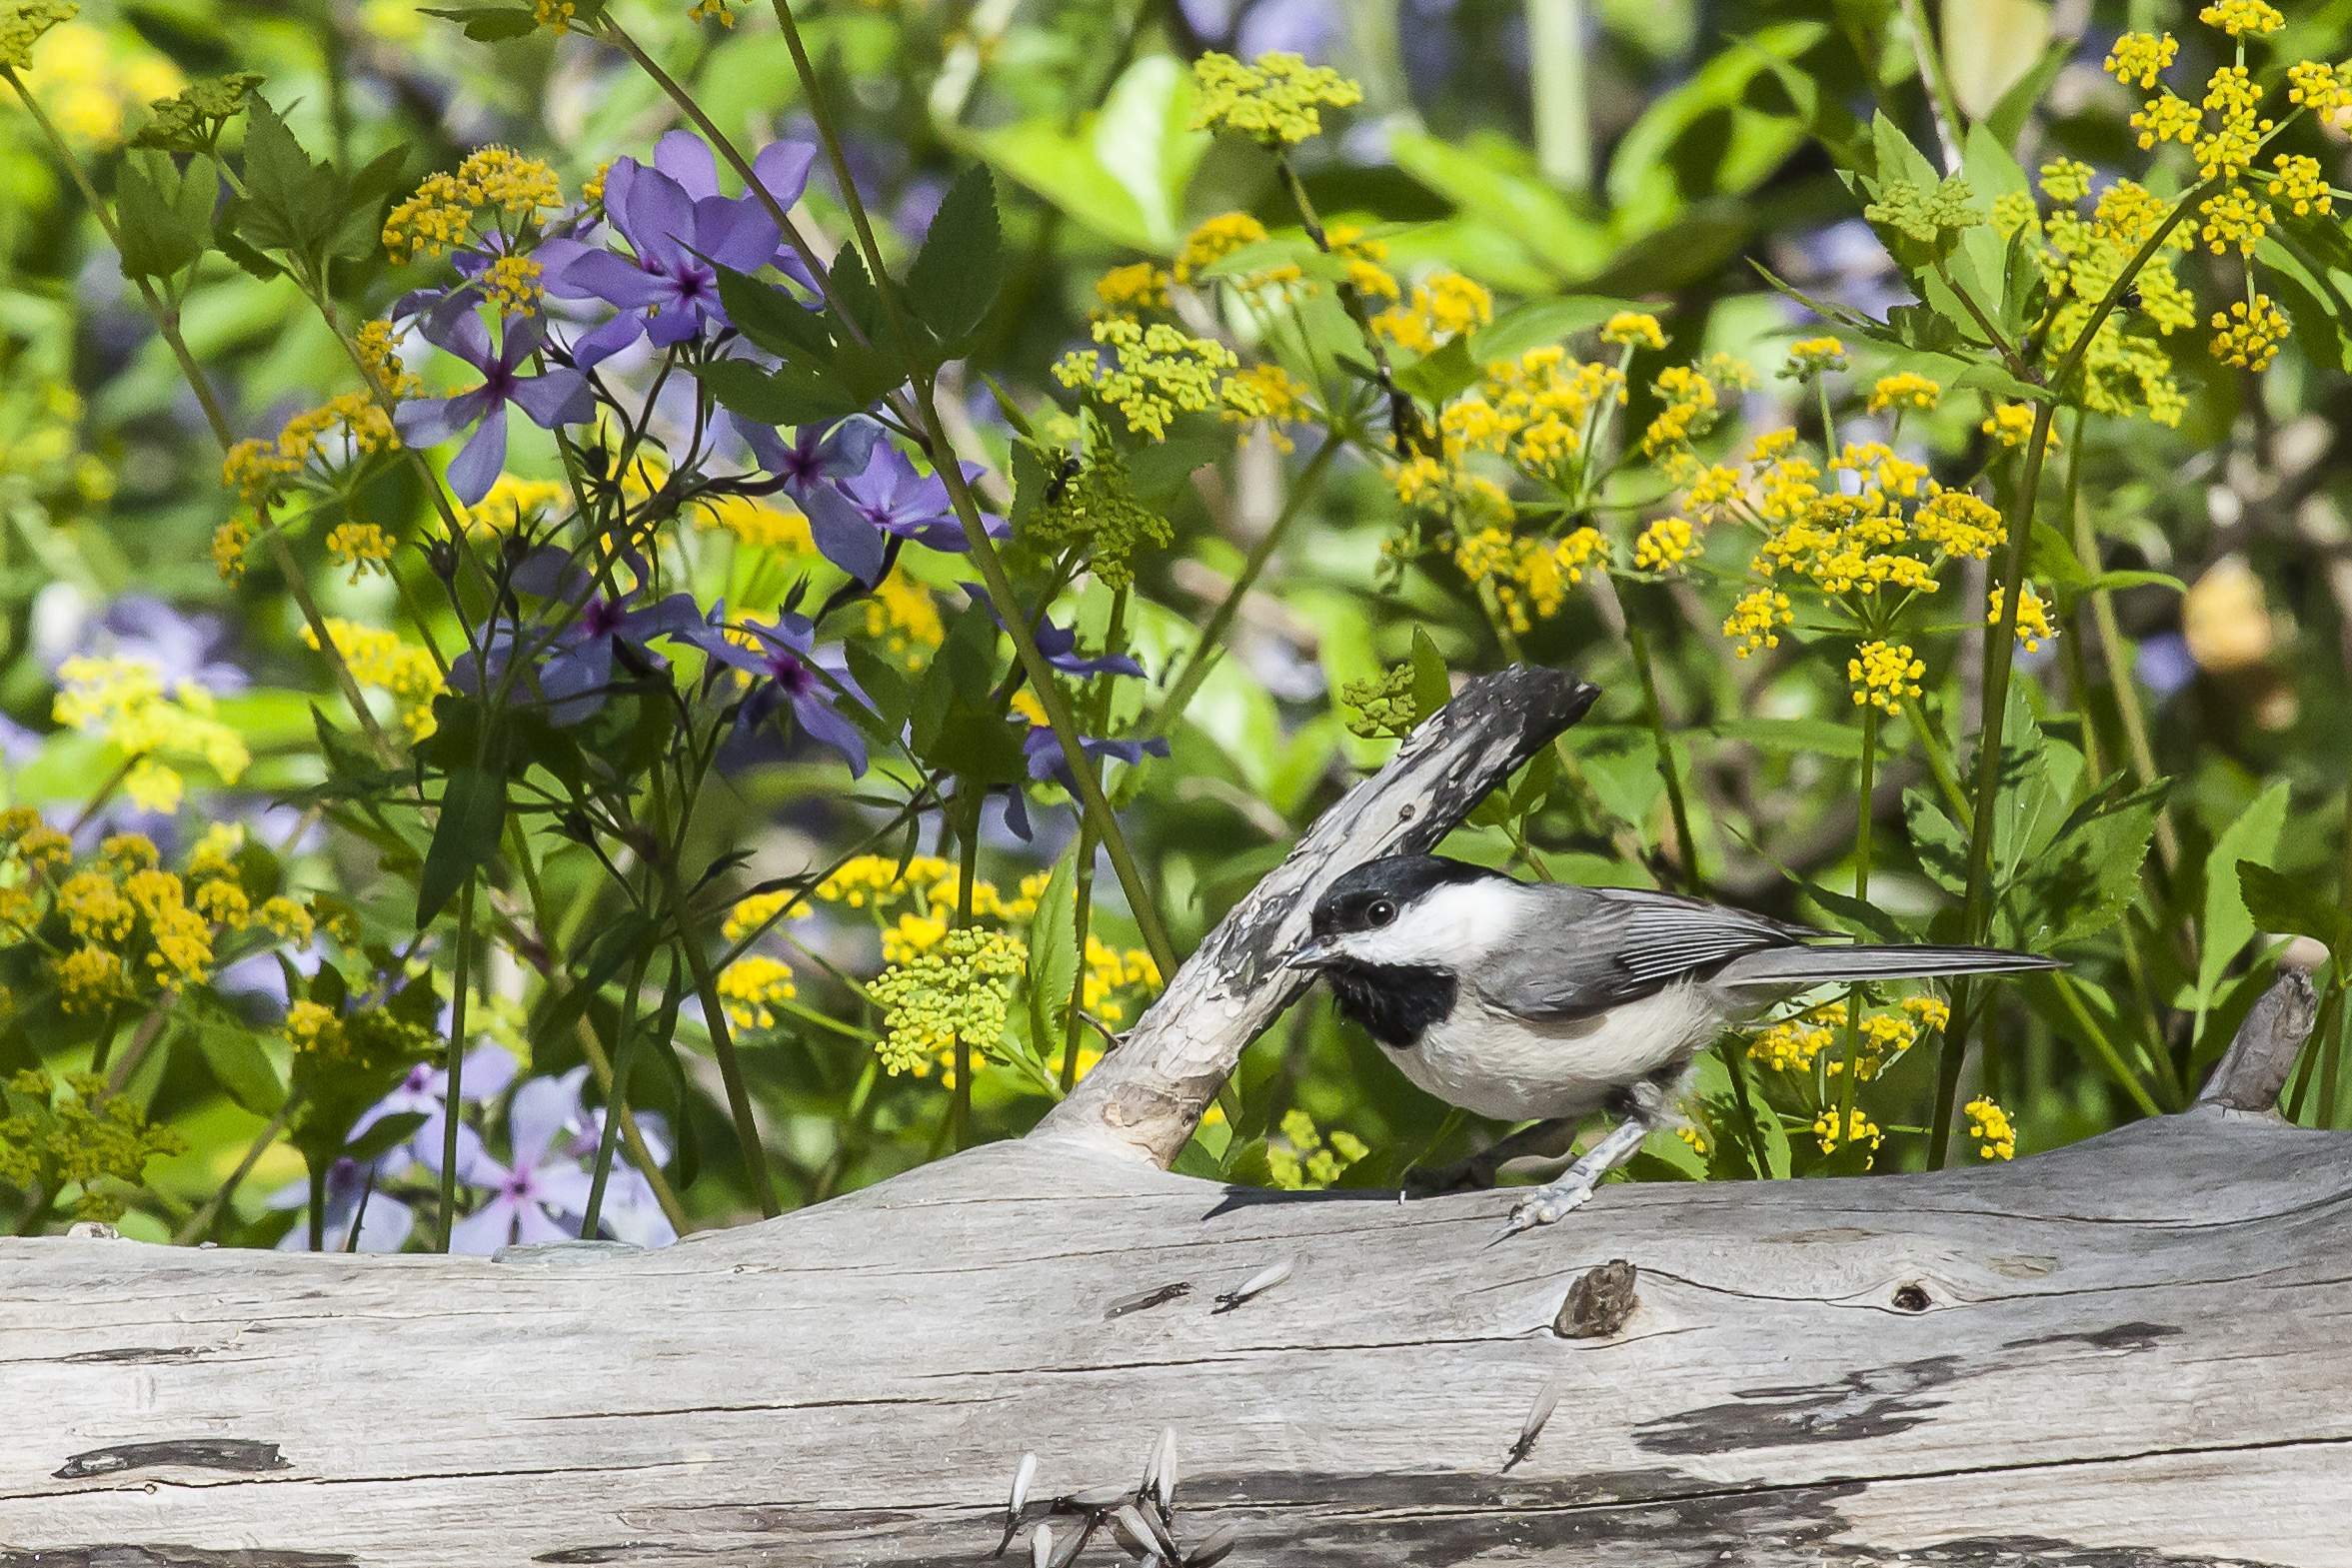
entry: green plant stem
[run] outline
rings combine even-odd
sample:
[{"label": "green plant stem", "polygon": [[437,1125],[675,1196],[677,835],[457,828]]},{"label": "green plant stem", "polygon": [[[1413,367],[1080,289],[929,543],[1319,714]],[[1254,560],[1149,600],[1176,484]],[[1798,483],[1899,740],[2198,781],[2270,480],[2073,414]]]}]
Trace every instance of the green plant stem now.
[{"label": "green plant stem", "polygon": [[1663,709],[1661,691],[1645,633],[1630,608],[1624,620],[1627,643],[1643,690],[1645,714],[1657,755],[1657,766],[1667,796],[1670,815],[1676,834],[1678,877],[1686,891],[1696,894],[1706,885],[1700,869],[1683,786]]},{"label": "green plant stem", "polygon": [[2161,1109],[2139,1076],[2122,1059],[2104,1030],[2090,1013],[2071,977],[2063,973],[2053,973],[2049,978],[2063,1005],[2090,1042],[2105,1067],[2146,1116],[2161,1115]]},{"label": "green plant stem", "polygon": [[[2055,401],[2038,401],[2027,445],[2015,517],[2008,531],[2001,575],[2003,602],[2000,622],[1985,639],[1982,670],[1982,705],[1963,920],[1964,941],[1981,943],[1989,930],[1992,911],[1991,854],[1999,792],[2001,745],[2014,652],[2016,621]],[[1938,1067],[1938,1087],[1928,1156],[1930,1168],[1941,1169],[1947,1161],[1958,1086],[1965,1059],[1968,1034],[1981,1017],[1989,1026],[1991,1008],[1978,1005],[1984,984],[1964,980],[1954,986],[1951,1025],[1946,1031]],[[2205,189],[2202,184],[2183,194],[2119,273],[2048,381],[2054,394],[2063,392],[2079,369],[2103,323]]]},{"label": "green plant stem", "polygon": [[1735,1111],[1739,1118],[1743,1142],[1758,1180],[1771,1180],[1770,1164],[1764,1150],[1748,1083],[1744,1058],[1744,1044],[1738,1040],[1727,1037],[1716,1041],[1717,1054],[1725,1067],[1732,1087]]},{"label": "green plant stem", "polygon": [[[986,791],[959,779],[956,799],[960,850],[957,901],[953,924],[961,929],[972,924],[979,849],[979,829]],[[971,1041],[959,1029],[955,1043],[957,1076],[952,1098],[951,1131],[953,1146],[960,1150],[969,1146],[976,1059]]]},{"label": "green plant stem", "polygon": [[847,207],[862,258],[878,285],[877,291],[896,352],[909,372],[920,432],[964,532],[969,549],[1079,788],[1085,812],[1093,817],[1147,946],[1164,975],[1173,975],[1178,964],[1162,915],[1131,846],[1098,780],[1090,770],[1075,717],[1036,641],[1030,624],[940,420],[930,377],[915,350],[895,286],[890,284],[873,228],[788,0],[772,2],[821,141]]},{"label": "green plant stem", "polygon": [[[653,856],[664,899],[674,912],[679,946],[689,967],[719,1069],[753,1193],[765,1217],[775,1218],[781,1211],[750,1095],[714,972],[694,927],[690,904],[676,867],[676,855],[685,838],[685,812],[681,810],[675,824],[676,840]],[[653,775],[656,811],[665,825],[671,825],[664,775],[658,768]]]},{"label": "green plant stem", "polygon": [[[581,1240],[596,1238],[600,1227],[602,1209],[617,1144],[622,1110],[633,1067],[638,1036],[636,1004],[650,960],[650,951],[636,955],[623,991],[605,1115],[592,1168],[591,1185],[579,1231]],[[680,966],[674,954],[669,994],[676,995]]]},{"label": "green plant stem", "polygon": [[[1864,903],[1869,897],[1874,819],[1874,790],[1881,710],[1867,704],[1862,710],[1862,744],[1859,768],[1854,886],[1853,898]],[[1839,1094],[1836,1130],[1840,1141],[1845,1139],[1851,1126],[1861,1062],[1861,1015],[1865,988],[1858,984],[1850,988],[1846,998],[1844,1072]]]},{"label": "green plant stem", "polygon": [[450,1252],[455,1219],[459,1136],[462,1120],[462,1076],[465,1053],[471,955],[473,946],[476,875],[469,872],[458,893],[458,920],[452,979],[452,1019],[445,1065],[447,1080],[439,1193],[440,1252]]},{"label": "green plant stem", "polygon": [[1324,438],[1297,477],[1278,512],[1250,552],[1227,594],[1216,606],[1151,722],[1149,735],[1166,738],[1173,730],[1205,680],[1248,594],[1323,479],[1343,440],[1331,433]]},{"label": "green plant stem", "polygon": [[[1097,843],[1090,822],[1082,817],[1074,855],[1076,965],[1065,1012],[1063,1054],[1058,1073],[1059,1087],[1066,1097],[1076,1084],[1086,985],[1088,943],[1091,933]],[[1106,656],[1124,652],[1130,591],[1124,587],[1116,592],[1103,646]],[[1112,676],[1097,676],[1093,696],[1093,719],[1098,733],[1107,728],[1112,698]]]},{"label": "green plant stem", "polygon": [[172,1236],[173,1245],[191,1245],[207,1236],[218,1214],[269,1148],[285,1130],[299,1110],[302,1100],[301,1091],[295,1091],[256,1135],[237,1165],[214,1193]]},{"label": "green plant stem", "polygon": [[[1426,434],[1411,398],[1396,385],[1387,349],[1373,328],[1360,292],[1352,282],[1342,281],[1335,287],[1337,296],[1363,341],[1375,378],[1390,410],[1391,444],[1399,456],[1423,450]],[[1277,172],[1300,217],[1306,236],[1324,255],[1332,254],[1332,246],[1313,204],[1288,155],[1277,152],[1274,157]],[[786,0],[774,0],[781,9]]]}]

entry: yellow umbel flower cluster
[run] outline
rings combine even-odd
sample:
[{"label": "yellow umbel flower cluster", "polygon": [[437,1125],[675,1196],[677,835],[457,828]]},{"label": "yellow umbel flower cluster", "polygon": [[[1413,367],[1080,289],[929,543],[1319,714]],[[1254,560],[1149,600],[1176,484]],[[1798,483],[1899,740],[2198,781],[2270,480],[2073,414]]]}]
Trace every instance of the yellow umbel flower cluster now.
[{"label": "yellow umbel flower cluster", "polygon": [[1252,381],[1231,374],[1239,363],[1231,351],[1212,339],[1192,337],[1174,325],[1116,317],[1097,321],[1091,329],[1096,342],[1112,350],[1117,364],[1107,367],[1099,355],[1073,350],[1053,367],[1054,379],[1119,413],[1131,433],[1161,440],[1181,414],[1215,412],[1253,420],[1267,417],[1267,404]]},{"label": "yellow umbel flower cluster", "polygon": [[45,28],[55,28],[19,72],[22,89],[41,105],[63,139],[76,147],[102,151],[118,147],[145,105],[175,96],[187,86],[187,78],[171,61],[118,29],[72,20],[74,7],[18,1],[0,12],[0,58],[20,51],[9,39],[24,39],[24,51]]},{"label": "yellow umbel flower cluster", "polygon": [[1847,369],[1846,348],[1840,339],[1827,335],[1797,340],[1789,345],[1787,362],[1781,374],[1792,379],[1802,380],[1828,372],[1841,372]]},{"label": "yellow umbel flower cluster", "polygon": [[127,1205],[113,1187],[140,1185],[149,1161],[185,1152],[187,1143],[175,1130],[151,1125],[133,1098],[110,1091],[103,1073],[65,1073],[62,1084],[45,1069],[20,1070],[0,1085],[0,1185],[57,1196],[72,1188],[77,1194],[70,1212],[79,1220],[110,1221],[120,1218]]},{"label": "yellow umbel flower cluster", "polygon": [[1979,1158],[1987,1160],[2014,1158],[2015,1134],[2010,1118],[1999,1104],[1987,1096],[1979,1096],[1967,1102],[1963,1109],[1969,1120],[1968,1135],[1977,1141]]},{"label": "yellow umbel flower cluster", "polygon": [[747,954],[727,966],[717,978],[717,988],[729,1020],[740,1029],[767,1029],[775,1026],[774,1008],[794,998],[798,994],[791,967],[780,959],[765,954]]},{"label": "yellow umbel flower cluster", "polygon": [[[1172,275],[1176,284],[1194,284],[1205,270],[1229,256],[1269,238],[1264,225],[1248,213],[1232,211],[1205,219],[1181,243],[1173,262]],[[1286,265],[1234,281],[1244,288],[1297,283],[1302,275],[1295,266]]]},{"label": "yellow umbel flower cluster", "polygon": [[[2045,220],[2024,193],[1995,207],[1995,228],[2006,238],[2023,229],[2043,238],[2036,259],[2056,307],[2049,338],[2053,352],[2070,351],[2115,279],[2167,217],[2168,203],[2134,181],[2118,180],[2098,194],[2087,215],[2079,209],[2088,192],[2075,167],[2055,162],[2043,171],[2042,190],[2055,204]],[[2176,255],[2194,245],[2196,234],[2184,225],[2173,229],[2135,277],[2136,305],[2109,312],[2084,356],[2084,403],[2093,412],[2127,417],[2143,414],[2157,424],[2177,425],[2187,408],[2162,339],[2197,323],[2195,304],[2173,270]]]},{"label": "yellow umbel flower cluster", "polygon": [[1198,98],[1191,124],[1195,128],[1248,136],[1269,148],[1290,147],[1320,134],[1320,108],[1353,106],[1361,101],[1361,87],[1327,67],[1308,66],[1299,55],[1283,52],[1263,53],[1247,64],[1213,50],[1196,59],[1193,69]]},{"label": "yellow umbel flower cluster", "polygon": [[1371,319],[1371,331],[1403,348],[1422,353],[1430,352],[1454,337],[1465,335],[1492,321],[1492,297],[1485,288],[1458,272],[1442,271],[1415,285],[1409,303],[1394,306]]},{"label": "yellow umbel flower cluster", "polygon": [[[553,481],[521,479],[504,473],[495,480],[489,492],[472,507],[456,507],[458,519],[469,530],[478,528],[495,535],[511,534],[552,515],[565,506],[570,496],[564,485]],[[727,498],[731,501],[751,504],[747,498]]]},{"label": "yellow umbel flower cluster", "polygon": [[213,694],[194,681],[181,681],[168,690],[155,664],[135,658],[77,656],[58,668],[62,687],[55,700],[52,716],[62,725],[104,739],[122,753],[130,766],[122,784],[125,793],[143,808],[168,813],[178,809],[186,784],[174,765],[196,762],[208,767],[224,784],[235,784],[252,760],[237,730],[217,719]]},{"label": "yellow umbel flower cluster", "polygon": [[1734,658],[1744,660],[1759,650],[1779,647],[1778,628],[1793,625],[1793,608],[1787,594],[1766,586],[1750,590],[1737,601],[1723,623],[1722,635],[1734,641]]},{"label": "yellow umbel flower cluster", "polygon": [[455,171],[430,174],[411,196],[393,208],[383,226],[382,241],[396,265],[421,257],[438,257],[468,242],[478,222],[487,219],[510,237],[532,224],[540,212],[562,204],[561,184],[550,165],[500,146],[487,146],[470,153]]},{"label": "yellow umbel flower cluster", "polygon": [[1867,1145],[1868,1152],[1864,1161],[1865,1169],[1874,1162],[1874,1156],[1882,1140],[1882,1129],[1857,1108],[1847,1114],[1841,1131],[1839,1114],[1833,1110],[1825,1111],[1815,1118],[1812,1128],[1822,1155],[1831,1154],[1846,1143]]},{"label": "yellow umbel flower cluster", "polygon": [[1469,584],[1489,586],[1507,623],[1518,634],[1530,631],[1535,620],[1547,619],[1560,609],[1570,588],[1581,583],[1587,571],[1606,571],[1610,552],[1606,537],[1587,525],[1557,541],[1513,535],[1499,527],[1487,527],[1458,537],[1453,553],[1455,564]]},{"label": "yellow umbel flower cluster", "polygon": [[[1996,405],[1980,425],[1980,429],[2002,447],[2015,449],[2024,447],[2030,439],[2036,416],[2034,409],[2028,404],[2005,403]],[[2054,419],[2045,435],[2045,452],[2055,452],[2060,444]]]},{"label": "yellow umbel flower cluster", "polygon": [[1647,313],[1622,311],[1611,315],[1598,332],[1601,341],[1631,349],[1644,347],[1660,351],[1666,346],[1662,328],[1656,317]]},{"label": "yellow umbel flower cluster", "polygon": [[69,0],[12,0],[0,13],[0,67],[20,72],[31,68],[33,47],[53,28],[78,16],[79,6]]},{"label": "yellow umbel flower cluster", "polygon": [[[395,632],[363,626],[347,620],[331,618],[325,623],[336,652],[362,687],[385,691],[395,699],[399,719],[413,741],[424,741],[436,731],[433,702],[446,689],[439,667],[426,649],[406,642]],[[316,634],[306,626],[301,633],[306,646],[318,650]]]},{"label": "yellow umbel flower cluster", "polygon": [[887,1073],[926,1076],[935,1061],[952,1066],[960,1041],[983,1053],[996,1049],[1006,1030],[1013,981],[1027,966],[1027,945],[1005,932],[976,925],[950,930],[930,948],[884,970],[868,987],[870,997],[885,1010],[884,1030],[875,1050]]},{"label": "yellow umbel flower cluster", "polygon": [[1714,383],[1695,367],[1671,366],[1661,371],[1652,388],[1664,405],[1645,430],[1640,442],[1642,452],[1653,457],[1671,449],[1684,448],[1713,426],[1720,400]]},{"label": "yellow umbel flower cluster", "polygon": [[1847,670],[1854,706],[1872,706],[1891,716],[1900,715],[1904,699],[1915,700],[1924,694],[1919,683],[1927,671],[1908,644],[1891,646],[1880,639],[1863,644],[1850,662]]},{"label": "yellow umbel flower cluster", "polygon": [[329,531],[325,545],[330,556],[349,570],[348,583],[356,585],[364,575],[371,573],[388,575],[395,542],[378,524],[346,521]]},{"label": "yellow umbel flower cluster", "polygon": [[1096,281],[1095,288],[1100,314],[1132,316],[1149,311],[1166,311],[1170,304],[1171,273],[1151,262],[1138,262],[1112,269]]},{"label": "yellow umbel flower cluster", "polygon": [[1634,543],[1633,564],[1636,569],[1657,572],[1669,571],[1702,554],[1704,547],[1690,522],[1677,516],[1655,520],[1641,531]]},{"label": "yellow umbel flower cluster", "polygon": [[2210,349],[2214,358],[2225,364],[2255,372],[2265,370],[2277,354],[2290,329],[2287,319],[2267,294],[2256,293],[2250,301],[2234,301],[2226,311],[2215,312],[2210,321],[2215,333]]},{"label": "yellow umbel flower cluster", "polygon": [[1940,404],[1942,386],[1928,377],[1910,372],[1902,372],[1879,379],[1873,386],[1867,398],[1867,411],[1874,414],[1891,410],[1899,414],[1912,411],[1931,412]]},{"label": "yellow umbel flower cluster", "polygon": [[[2021,585],[2015,628],[2016,639],[2027,653],[2037,653],[2045,641],[2054,640],[2059,634],[2049,617],[2046,605],[2030,584]],[[2004,589],[1996,585],[1989,591],[1986,624],[1988,628],[1997,628],[2002,624],[2005,601]]]},{"label": "yellow umbel flower cluster", "polygon": [[249,507],[262,508],[288,483],[298,478],[315,461],[331,473],[368,455],[397,449],[400,444],[389,415],[371,394],[354,392],[340,395],[289,420],[274,440],[248,439],[233,445],[223,460],[223,480]]}]

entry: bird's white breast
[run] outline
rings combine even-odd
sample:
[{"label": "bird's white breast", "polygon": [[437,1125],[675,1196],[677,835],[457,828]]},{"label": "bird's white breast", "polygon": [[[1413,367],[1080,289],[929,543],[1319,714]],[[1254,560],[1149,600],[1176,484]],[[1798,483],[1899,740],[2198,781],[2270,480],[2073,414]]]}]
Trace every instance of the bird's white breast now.
[{"label": "bird's white breast", "polygon": [[1559,1021],[1526,1019],[1482,1004],[1465,988],[1449,1015],[1427,1029],[1415,1047],[1389,1052],[1409,1080],[1440,1098],[1483,1116],[1514,1120],[1581,1116],[1600,1106],[1612,1092],[1690,1058],[1713,1038],[1724,1020],[1696,985],[1678,984],[1590,1017]]}]

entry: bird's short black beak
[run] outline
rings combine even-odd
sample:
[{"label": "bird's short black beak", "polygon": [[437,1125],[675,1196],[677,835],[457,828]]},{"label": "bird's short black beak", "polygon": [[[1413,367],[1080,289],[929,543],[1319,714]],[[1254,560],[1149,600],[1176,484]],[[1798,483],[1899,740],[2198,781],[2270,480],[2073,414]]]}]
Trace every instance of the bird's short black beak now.
[{"label": "bird's short black beak", "polygon": [[1320,937],[1310,936],[1288,954],[1284,961],[1288,968],[1312,970],[1327,966],[1339,958],[1338,951]]}]

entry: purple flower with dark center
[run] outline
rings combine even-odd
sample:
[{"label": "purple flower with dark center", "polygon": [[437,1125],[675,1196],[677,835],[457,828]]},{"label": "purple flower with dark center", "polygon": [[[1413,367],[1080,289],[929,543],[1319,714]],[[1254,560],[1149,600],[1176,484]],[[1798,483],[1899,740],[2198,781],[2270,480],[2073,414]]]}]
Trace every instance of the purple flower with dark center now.
[{"label": "purple flower with dark center", "polygon": [[454,1227],[450,1247],[460,1253],[487,1254],[516,1241],[545,1242],[573,1239],[585,1207],[591,1179],[575,1159],[563,1134],[578,1100],[577,1081],[542,1077],[526,1081],[514,1096],[508,1118],[513,1163],[505,1165],[487,1156],[464,1176],[468,1184],[492,1189],[489,1201]]},{"label": "purple flower with dark center", "polygon": [[[642,336],[664,348],[701,336],[706,327],[730,325],[719,299],[716,263],[748,274],[772,263],[807,280],[795,257],[780,250],[780,232],[766,205],[755,193],[731,199],[720,194],[714,153],[700,138],[683,130],[666,134],[656,146],[652,167],[631,159],[618,160],[606,175],[604,199],[608,220],[632,253],[626,256],[563,238],[543,243],[538,252],[550,294],[569,299],[599,298],[622,309],[619,316],[580,339],[572,349],[577,364],[590,368]],[[779,142],[762,149],[752,166],[761,186],[782,207],[791,207],[805,188],[814,150],[804,144]]]},{"label": "purple flower with dark center", "polygon": [[484,376],[482,386],[454,397],[408,401],[395,410],[395,425],[404,444],[419,449],[436,446],[468,427],[480,425],[446,473],[452,492],[461,504],[471,506],[483,500],[505,465],[508,406],[512,402],[543,429],[586,422],[594,416],[594,402],[586,379],[578,370],[560,367],[537,376],[520,374],[518,369],[541,345],[545,331],[537,318],[511,319],[503,322],[503,345],[494,352],[487,326],[471,308],[441,308],[426,313],[421,329],[427,340],[472,366]]},{"label": "purple flower with dark center", "polygon": [[[400,1251],[414,1227],[415,1215],[409,1204],[375,1189],[382,1178],[393,1173],[388,1167],[397,1153],[368,1164],[348,1157],[336,1159],[327,1172],[323,1209],[322,1239],[325,1251],[341,1251],[354,1244],[353,1221],[359,1220],[355,1251],[385,1253]],[[308,1180],[296,1180],[275,1192],[265,1201],[269,1208],[282,1211],[307,1208],[310,1196]],[[311,1239],[307,1219],[299,1219],[276,1244],[280,1251],[308,1251]]]},{"label": "purple flower with dark center", "polygon": [[[911,540],[941,551],[964,551],[968,544],[939,474],[918,475],[911,461],[888,443],[876,443],[863,471],[811,493],[803,503],[815,541],[830,561],[870,587],[880,579],[885,558],[885,534]],[[984,525],[992,538],[1004,538],[1011,531],[1002,518],[983,514]],[[982,472],[977,465],[965,464],[962,471],[969,486]]]},{"label": "purple flower with dark center", "polygon": [[[643,1247],[664,1246],[676,1240],[678,1234],[661,1208],[650,1181],[617,1145],[600,1214],[600,1226],[619,1240]],[[578,1066],[560,1080],[572,1086],[576,1100],[567,1125],[566,1152],[592,1167],[608,1117],[605,1106],[590,1107],[580,1093],[587,1068]],[[639,1111],[635,1118],[648,1155],[658,1164],[669,1159],[666,1123],[658,1113]]]},{"label": "purple flower with dark center", "polygon": [[[1035,642],[1049,665],[1067,674],[1084,676],[1097,675],[1144,676],[1146,672],[1139,662],[1129,656],[1108,654],[1092,658],[1084,658],[1077,654],[1078,635],[1075,629],[1058,626],[1042,611],[1032,628]],[[1006,627],[983,585],[967,582],[960,585],[975,606],[987,612],[1002,630]]]},{"label": "purple flower with dark center", "polygon": [[772,624],[744,623],[733,628],[707,623],[692,640],[714,660],[750,677],[750,687],[737,712],[738,731],[753,730],[788,706],[799,729],[812,740],[839,753],[857,778],[867,770],[867,748],[858,730],[835,709],[839,693],[865,705],[869,701],[849,673],[838,649],[816,650],[814,623],[786,610]]},{"label": "purple flower with dark center", "polygon": [[[553,630],[521,629],[506,620],[489,629],[481,657],[470,651],[452,663],[449,681],[454,689],[471,695],[500,680],[519,647],[542,661],[530,679],[547,706],[549,722],[561,728],[579,723],[602,711],[618,660],[629,674],[663,669],[666,661],[649,646],[659,638],[693,642],[707,620],[690,595],[678,593],[641,605],[642,585],[610,595],[599,592],[595,581],[560,549],[545,547],[530,554],[513,572],[509,582],[524,594],[563,602],[571,616]],[[643,561],[631,553],[627,562],[642,575]]]},{"label": "purple flower with dark center", "polygon": [[863,473],[883,432],[872,422],[858,415],[830,423],[797,427],[789,443],[778,429],[738,419],[735,425],[762,469],[777,478],[786,494],[804,507],[819,488]]}]

